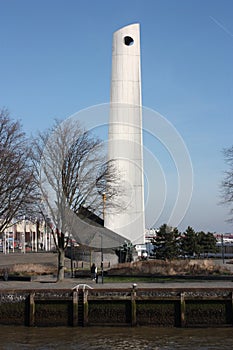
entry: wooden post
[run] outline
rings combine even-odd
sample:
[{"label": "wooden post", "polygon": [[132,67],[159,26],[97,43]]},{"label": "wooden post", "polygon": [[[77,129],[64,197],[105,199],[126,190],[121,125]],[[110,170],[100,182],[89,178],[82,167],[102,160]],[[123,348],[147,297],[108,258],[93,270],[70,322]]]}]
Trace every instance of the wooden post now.
[{"label": "wooden post", "polygon": [[83,326],[89,325],[88,324],[88,290],[83,289],[83,314],[84,312],[83,319]]},{"label": "wooden post", "polygon": [[231,292],[231,321],[233,325],[233,292]]},{"label": "wooden post", "polygon": [[136,309],[136,284],[133,284],[133,287],[131,293],[131,326],[136,326],[137,322]]},{"label": "wooden post", "polygon": [[183,327],[185,326],[185,293],[183,292],[181,292],[180,297],[180,326]]},{"label": "wooden post", "polygon": [[73,301],[72,306],[73,320],[72,318],[73,324],[73,326],[78,326],[78,293],[77,291],[73,291],[73,297],[72,301]]},{"label": "wooden post", "polygon": [[34,302],[35,293],[30,293],[29,298],[29,326],[34,326],[35,320],[35,300]]}]

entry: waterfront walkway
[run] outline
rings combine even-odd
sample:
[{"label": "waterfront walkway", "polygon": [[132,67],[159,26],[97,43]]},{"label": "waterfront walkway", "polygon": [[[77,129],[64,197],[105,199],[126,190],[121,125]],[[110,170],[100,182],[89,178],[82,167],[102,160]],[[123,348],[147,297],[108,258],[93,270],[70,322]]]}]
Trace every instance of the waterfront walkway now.
[{"label": "waterfront walkway", "polygon": [[[90,279],[86,278],[65,278],[63,282],[56,283],[56,279],[48,276],[42,276],[32,281],[0,281],[0,290],[22,290],[57,289],[69,289],[71,290],[76,287],[83,288],[83,287],[88,288],[99,289],[132,288],[134,282],[110,283],[96,283]],[[175,282],[162,282],[154,283],[136,282],[138,288],[151,288],[155,289],[174,288],[182,289],[191,288],[201,288],[205,289],[209,288],[224,289],[233,288],[233,278],[232,281],[204,281],[206,280],[201,281]]]},{"label": "waterfront walkway", "polygon": [[[85,289],[88,286],[95,289],[104,289],[127,288],[132,288],[133,282],[109,283],[102,283],[101,279],[99,279],[99,284],[89,278],[65,278],[63,282],[56,283],[56,279],[51,276],[39,276],[30,281],[12,281],[10,280],[6,281],[0,280],[0,290],[19,290],[26,289],[30,290],[45,289],[69,289],[71,290],[77,286],[81,288],[85,285]],[[151,288],[156,289],[161,288],[180,288],[184,289],[189,288],[233,288],[233,264],[227,264],[226,260],[224,265],[232,271],[232,280],[220,280],[184,281],[179,282],[175,281],[150,283],[151,282],[136,282],[138,288]],[[45,264],[57,266],[57,256],[53,253],[30,253],[26,254],[14,253],[10,254],[0,254],[0,267],[6,267],[14,264],[31,263],[37,264],[42,262]],[[222,261],[218,260],[216,263],[223,265]],[[66,264],[70,265],[70,261],[67,259]]]}]

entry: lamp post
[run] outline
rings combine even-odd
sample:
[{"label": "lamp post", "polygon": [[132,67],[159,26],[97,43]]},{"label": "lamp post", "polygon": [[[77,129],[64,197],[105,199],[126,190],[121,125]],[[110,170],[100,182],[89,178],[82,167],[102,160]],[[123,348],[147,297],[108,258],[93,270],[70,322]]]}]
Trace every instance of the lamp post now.
[{"label": "lamp post", "polygon": [[106,199],[106,193],[104,192],[102,193],[103,205],[103,221],[105,221],[105,213]]},{"label": "lamp post", "polygon": [[104,280],[103,282],[104,277],[103,262],[103,239],[102,234],[100,238],[101,238],[101,269],[102,283],[103,285]]},{"label": "lamp post", "polygon": [[224,250],[224,246],[223,233],[221,236],[221,245],[222,257],[223,265],[225,263]]},{"label": "lamp post", "polygon": [[[104,276],[103,261],[103,237],[101,234],[101,271],[102,281],[102,285],[104,282]],[[103,222],[104,224],[105,216],[105,209],[106,197],[106,193],[104,192],[102,193],[103,205]]]},{"label": "lamp post", "polygon": [[71,269],[71,278],[74,278],[74,268],[73,253],[73,242],[71,237],[70,240],[70,253]]},{"label": "lamp post", "polygon": [[26,233],[26,216],[24,215],[23,223],[23,227],[22,240],[22,250],[21,250],[24,255],[26,251],[25,249]]}]

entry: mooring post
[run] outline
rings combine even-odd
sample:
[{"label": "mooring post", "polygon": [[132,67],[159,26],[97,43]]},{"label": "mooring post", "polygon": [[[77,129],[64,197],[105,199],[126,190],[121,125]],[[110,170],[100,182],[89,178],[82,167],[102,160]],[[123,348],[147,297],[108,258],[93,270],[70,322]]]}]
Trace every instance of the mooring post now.
[{"label": "mooring post", "polygon": [[34,293],[30,293],[29,298],[29,326],[34,326],[35,320],[35,303],[34,296],[35,298],[35,293],[33,292]]},{"label": "mooring post", "polygon": [[136,299],[137,293],[136,291],[137,285],[135,282],[132,286],[131,297],[131,324],[132,326],[136,326],[137,322],[136,307]]},{"label": "mooring post", "polygon": [[83,314],[84,312],[83,317],[83,326],[86,326],[88,323],[88,291],[87,289],[83,289]]},{"label": "mooring post", "polygon": [[185,293],[183,292],[181,292],[180,297],[180,326],[183,327],[185,326]]},{"label": "mooring post", "polygon": [[233,292],[231,292],[231,322],[233,325]]},{"label": "mooring post", "polygon": [[72,319],[73,323],[73,326],[78,326],[78,293],[75,289],[73,292],[73,296],[72,301],[73,301],[72,305],[73,321]]}]

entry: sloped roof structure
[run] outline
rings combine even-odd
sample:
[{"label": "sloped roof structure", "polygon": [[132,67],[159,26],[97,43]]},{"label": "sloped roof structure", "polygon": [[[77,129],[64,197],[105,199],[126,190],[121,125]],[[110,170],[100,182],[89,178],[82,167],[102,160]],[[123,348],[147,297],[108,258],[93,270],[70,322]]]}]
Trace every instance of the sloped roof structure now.
[{"label": "sloped roof structure", "polygon": [[103,226],[103,220],[94,214],[85,210],[81,210],[78,217],[76,215],[75,224],[76,225],[72,225],[71,232],[73,237],[79,244],[93,248],[104,248],[102,249],[116,248],[121,246],[125,243],[130,241],[128,239],[108,229]]}]

